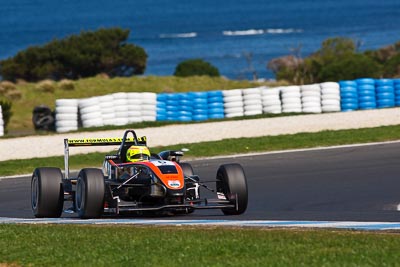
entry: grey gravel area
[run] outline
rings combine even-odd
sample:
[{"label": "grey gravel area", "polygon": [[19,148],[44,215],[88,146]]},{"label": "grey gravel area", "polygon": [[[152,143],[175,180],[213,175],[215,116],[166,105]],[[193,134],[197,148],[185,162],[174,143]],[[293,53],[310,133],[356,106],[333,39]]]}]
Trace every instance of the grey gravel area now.
[{"label": "grey gravel area", "polygon": [[[181,125],[171,125],[160,127],[154,127],[136,130],[138,136],[147,136],[149,148],[162,145],[170,145],[208,141],[220,140],[229,138],[271,136],[285,134],[291,134],[303,132],[316,132],[324,130],[334,130],[364,128],[400,124],[400,108],[362,111],[316,114],[244,120],[215,122]],[[0,139],[0,161],[15,159],[27,159],[63,155],[64,151],[64,147],[63,142],[64,138],[91,138],[114,137],[122,137],[124,130],[113,130],[97,132],[84,132],[59,134],[48,136],[33,136],[18,138],[4,139]],[[94,152],[105,152],[110,151],[110,147],[81,147],[70,149],[70,155]]]}]

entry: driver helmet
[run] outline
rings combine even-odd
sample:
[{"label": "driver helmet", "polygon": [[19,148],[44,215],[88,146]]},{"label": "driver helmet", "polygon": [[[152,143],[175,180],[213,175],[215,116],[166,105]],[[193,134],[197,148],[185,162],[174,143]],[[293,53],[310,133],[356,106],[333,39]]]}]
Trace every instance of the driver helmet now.
[{"label": "driver helmet", "polygon": [[149,160],[150,158],[150,152],[147,146],[139,146],[133,145],[129,147],[127,151],[126,158],[128,162],[136,162],[140,161]]}]

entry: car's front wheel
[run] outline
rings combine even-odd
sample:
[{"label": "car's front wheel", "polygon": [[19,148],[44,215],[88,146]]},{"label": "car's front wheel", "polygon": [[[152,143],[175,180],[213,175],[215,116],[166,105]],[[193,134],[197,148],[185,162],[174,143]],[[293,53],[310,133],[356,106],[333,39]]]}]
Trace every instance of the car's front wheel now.
[{"label": "car's front wheel", "polygon": [[229,201],[236,206],[232,208],[223,208],[222,210],[225,215],[238,215],[244,213],[247,208],[248,200],[248,195],[247,182],[245,174],[243,169],[241,165],[237,164],[225,164],[220,166],[217,172],[217,192],[222,193],[228,201]]},{"label": "car's front wheel", "polygon": [[192,167],[190,163],[182,162],[183,163],[179,163],[180,167],[181,167],[183,172],[185,176],[190,176],[194,175],[194,172]]},{"label": "car's front wheel", "polygon": [[102,171],[98,169],[91,168],[87,168],[81,170],[78,177],[76,189],[75,198],[76,211],[80,218],[88,219],[89,218],[97,218],[101,216],[103,212],[104,206],[105,185],[104,181],[104,177]]}]

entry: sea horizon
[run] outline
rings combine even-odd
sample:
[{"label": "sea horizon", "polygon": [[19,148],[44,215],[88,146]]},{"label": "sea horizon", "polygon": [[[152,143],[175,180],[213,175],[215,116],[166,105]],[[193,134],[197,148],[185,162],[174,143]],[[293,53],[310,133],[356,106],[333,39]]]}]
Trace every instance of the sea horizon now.
[{"label": "sea horizon", "polygon": [[328,38],[337,37],[351,38],[357,42],[361,51],[380,48],[394,43],[400,40],[400,15],[400,2],[392,0],[378,2],[370,0],[336,1],[330,0],[319,2],[308,0],[285,0],[274,3],[262,1],[244,1],[234,0],[218,1],[204,0],[200,2],[191,0],[184,1],[172,0],[150,0],[138,3],[121,1],[89,0],[82,2],[76,0],[64,1],[36,0],[23,0],[12,2],[1,2],[0,7],[0,24],[1,28],[0,41],[0,59],[11,57],[30,46],[43,45],[52,40],[101,28],[120,27],[131,31],[128,42],[136,44],[144,48],[149,56],[145,75],[172,75],[177,64],[185,59],[200,58],[206,60],[218,68],[221,74],[231,79],[252,79],[252,73],[256,72],[259,78],[273,79],[274,75],[266,66],[271,59],[297,52],[304,58],[321,47],[321,43]]}]

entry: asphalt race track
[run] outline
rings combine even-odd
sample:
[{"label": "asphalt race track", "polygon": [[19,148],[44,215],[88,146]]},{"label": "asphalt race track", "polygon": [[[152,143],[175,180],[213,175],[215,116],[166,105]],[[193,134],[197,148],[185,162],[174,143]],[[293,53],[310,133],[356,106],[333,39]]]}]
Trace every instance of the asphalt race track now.
[{"label": "asphalt race track", "polygon": [[[163,220],[177,219],[194,220],[270,220],[349,221],[400,222],[400,213],[397,209],[400,202],[400,143],[385,144],[305,151],[266,154],[251,156],[195,161],[191,162],[196,174],[200,175],[202,180],[214,179],[219,164],[235,162],[243,165],[248,180],[249,194],[249,205],[245,214],[238,216],[224,216],[220,210],[206,210],[196,211],[192,214],[183,216],[163,217]],[[0,179],[0,217],[27,218],[33,218],[30,208],[30,177]],[[64,217],[77,216],[64,213]]]}]

